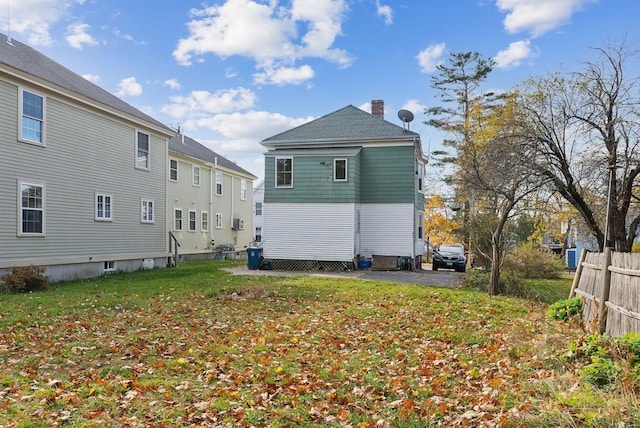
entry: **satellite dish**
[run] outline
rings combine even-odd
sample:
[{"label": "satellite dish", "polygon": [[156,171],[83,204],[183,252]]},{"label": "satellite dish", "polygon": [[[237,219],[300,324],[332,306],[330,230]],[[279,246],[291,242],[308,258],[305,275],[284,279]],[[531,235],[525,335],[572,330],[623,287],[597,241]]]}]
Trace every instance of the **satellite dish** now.
[{"label": "satellite dish", "polygon": [[[413,113],[407,110],[402,109],[398,112],[398,116],[399,118],[403,123],[403,127],[405,131],[409,130],[409,124],[414,118],[414,117]],[[406,123],[406,127],[405,129],[405,125]]]},{"label": "satellite dish", "polygon": [[405,123],[407,123],[411,122],[414,118],[414,116],[412,112],[403,109],[398,112],[398,116],[401,121]]}]

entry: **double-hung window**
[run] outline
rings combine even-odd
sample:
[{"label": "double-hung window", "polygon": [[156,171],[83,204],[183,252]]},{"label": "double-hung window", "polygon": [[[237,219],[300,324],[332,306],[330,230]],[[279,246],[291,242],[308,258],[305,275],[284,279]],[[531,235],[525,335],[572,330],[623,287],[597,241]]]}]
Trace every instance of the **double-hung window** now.
[{"label": "double-hung window", "polygon": [[216,224],[215,222],[215,227],[218,229],[222,228],[222,214],[220,213],[216,213],[215,218]]},{"label": "double-hung window", "polygon": [[154,200],[141,199],[141,223],[154,223]]},{"label": "double-hung window", "polygon": [[112,221],[112,196],[108,194],[104,194],[96,193],[95,198],[95,220],[102,221]]},{"label": "double-hung window", "polygon": [[179,231],[183,230],[183,213],[182,209],[178,208],[174,209],[174,229],[175,231]]},{"label": "double-hung window", "polygon": [[262,228],[260,227],[256,227],[255,230],[255,241],[257,242],[261,242],[262,240]]},{"label": "double-hung window", "polygon": [[261,216],[262,214],[263,206],[261,202],[256,202],[255,207],[255,215],[257,216]]},{"label": "double-hung window", "polygon": [[150,143],[149,134],[138,131],[136,139],[136,167],[142,169],[150,169]]},{"label": "double-hung window", "polygon": [[292,177],[293,159],[291,158],[276,158],[276,187],[293,187]]},{"label": "double-hung window", "polygon": [[200,186],[201,181],[200,168],[200,167],[194,165],[193,168],[193,185],[196,186]]},{"label": "double-hung window", "polygon": [[188,210],[188,231],[195,232],[197,228],[197,215],[196,211],[192,210]]},{"label": "double-hung window", "polygon": [[175,159],[170,159],[170,174],[169,179],[172,181],[178,181],[178,161]]},{"label": "double-hung window", "polygon": [[209,228],[208,212],[206,211],[202,211],[201,214],[201,231],[204,232],[208,232]]},{"label": "double-hung window", "polygon": [[223,177],[222,173],[216,172],[216,183],[215,194],[219,196],[223,195]]},{"label": "double-hung window", "polygon": [[21,182],[19,185],[19,206],[20,216],[18,230],[19,236],[43,236],[45,231],[45,219],[44,215],[45,209],[45,195],[44,186],[36,184]]},{"label": "double-hung window", "polygon": [[21,90],[20,93],[20,139],[26,141],[39,144],[44,144],[45,112],[45,101],[44,97],[26,90]]},{"label": "double-hung window", "polygon": [[347,181],[347,159],[334,159],[334,181]]},{"label": "double-hung window", "polygon": [[246,201],[247,191],[247,184],[246,180],[242,179],[241,182],[240,199],[244,201],[245,199]]}]

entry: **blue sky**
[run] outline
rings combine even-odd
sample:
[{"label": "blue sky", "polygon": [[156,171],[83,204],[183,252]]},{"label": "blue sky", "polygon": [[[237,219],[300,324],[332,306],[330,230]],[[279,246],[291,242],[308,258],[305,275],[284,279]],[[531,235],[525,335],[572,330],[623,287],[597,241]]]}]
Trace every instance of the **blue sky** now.
[{"label": "blue sky", "polygon": [[438,148],[443,137],[424,124],[423,108],[439,104],[430,83],[436,65],[446,61],[451,52],[476,51],[498,63],[482,90],[505,91],[529,77],[580,69],[580,60],[596,58],[590,47],[617,46],[624,38],[631,47],[640,47],[640,2],[633,0],[212,0],[205,2],[197,0],[0,0],[0,30],[31,46],[168,125],[175,127],[262,178],[264,148],[259,141],[351,104],[370,112],[370,100],[381,99],[385,102],[385,119],[401,125],[396,112],[406,108],[416,115],[410,129],[421,134],[424,152]]}]

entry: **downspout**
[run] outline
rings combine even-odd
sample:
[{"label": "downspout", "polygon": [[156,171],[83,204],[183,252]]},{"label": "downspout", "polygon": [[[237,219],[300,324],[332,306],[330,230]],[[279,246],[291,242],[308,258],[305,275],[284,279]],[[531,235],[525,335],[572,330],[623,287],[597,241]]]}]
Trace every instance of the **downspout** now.
[{"label": "downspout", "polygon": [[215,218],[214,212],[213,201],[214,184],[213,183],[215,171],[214,169],[210,167],[210,181],[209,204],[209,226],[210,242],[210,246],[212,249],[215,243],[213,232],[213,227],[214,229],[213,221]]},{"label": "downspout", "polygon": [[[230,206],[231,210],[230,217],[231,225],[233,225],[234,213],[234,178],[232,174],[231,177],[230,175],[231,179],[230,200]],[[234,246],[237,245],[237,239],[238,229],[234,230]]]}]

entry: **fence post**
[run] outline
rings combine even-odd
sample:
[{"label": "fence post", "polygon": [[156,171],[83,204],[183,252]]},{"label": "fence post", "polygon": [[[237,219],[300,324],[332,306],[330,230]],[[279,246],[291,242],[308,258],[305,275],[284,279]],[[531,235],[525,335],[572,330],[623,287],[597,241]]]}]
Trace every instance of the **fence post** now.
[{"label": "fence post", "polygon": [[609,298],[611,278],[611,274],[609,267],[611,264],[611,248],[605,247],[603,252],[602,281],[602,290],[598,310],[598,318],[599,326],[598,331],[601,335],[605,332],[606,326],[607,309],[606,304]]},{"label": "fence post", "polygon": [[588,252],[586,249],[582,249],[580,259],[578,264],[577,267],[570,291],[569,298],[573,298],[575,295],[575,289],[578,287],[583,268],[582,264],[585,262],[587,253]]}]

